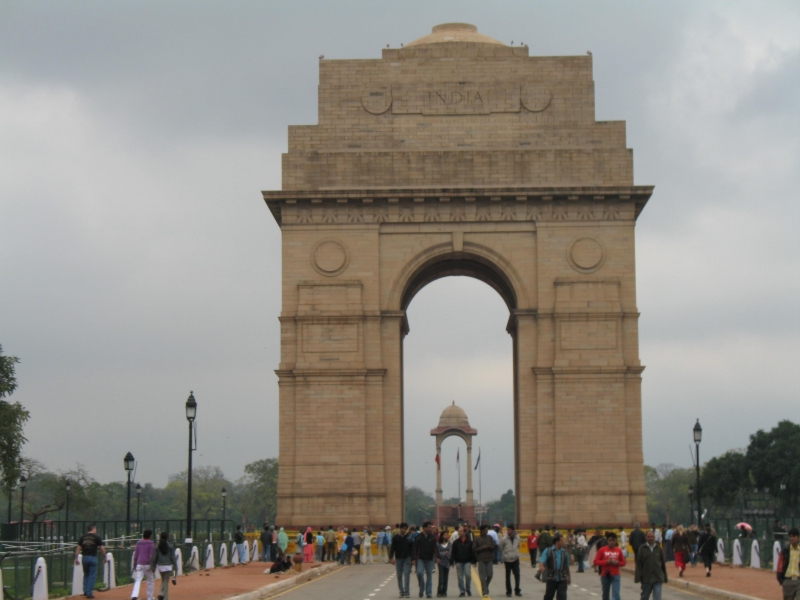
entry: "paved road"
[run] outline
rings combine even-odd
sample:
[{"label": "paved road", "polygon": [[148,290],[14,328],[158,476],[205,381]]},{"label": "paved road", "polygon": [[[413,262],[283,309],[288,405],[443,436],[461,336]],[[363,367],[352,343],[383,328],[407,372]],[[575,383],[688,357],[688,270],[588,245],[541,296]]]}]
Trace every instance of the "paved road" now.
[{"label": "paved road", "polygon": [[[380,564],[349,566],[276,596],[291,600],[383,600],[397,598],[399,594],[394,566]],[[573,583],[569,590],[568,600],[600,600],[602,595],[599,576],[595,573],[588,572],[583,574],[573,573]],[[535,571],[528,564],[522,563],[521,591],[524,597],[542,599],[545,586],[534,578]],[[505,598],[505,577],[503,565],[496,565],[494,578],[490,586],[490,598]],[[623,574],[621,582],[621,600],[638,600],[640,587],[633,582],[632,576]],[[696,600],[700,595],[664,587],[662,600]],[[458,597],[458,587],[455,578],[455,570],[452,570],[449,582],[448,597]],[[417,598],[419,590],[415,574],[412,569],[411,580],[411,598]],[[474,598],[479,598],[479,584],[476,571],[473,576],[472,591]],[[435,597],[438,574],[434,574],[433,588]]]}]

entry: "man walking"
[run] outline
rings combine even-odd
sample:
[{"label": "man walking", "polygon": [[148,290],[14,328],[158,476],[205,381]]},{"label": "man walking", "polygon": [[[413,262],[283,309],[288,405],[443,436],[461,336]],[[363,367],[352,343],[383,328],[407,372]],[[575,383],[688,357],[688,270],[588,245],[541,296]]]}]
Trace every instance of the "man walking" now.
[{"label": "man walking", "polygon": [[133,571],[134,584],[131,597],[132,600],[137,600],[140,592],[141,581],[146,577],[146,584],[147,600],[154,600],[154,574],[152,566],[154,561],[155,547],[154,543],[151,538],[152,532],[149,528],[143,531],[143,539],[137,541],[134,552],[133,558],[134,572]]},{"label": "man walking", "polygon": [[330,562],[334,561],[337,553],[336,551],[337,541],[336,533],[330,524],[328,530],[324,533],[325,545],[325,556],[323,560]]},{"label": "man walking", "polygon": [[237,524],[236,530],[234,536],[234,542],[236,546],[238,553],[238,559],[241,564],[245,564],[247,560],[246,552],[244,546],[245,537],[242,531],[242,526]]},{"label": "man walking", "polygon": [[610,592],[613,592],[613,600],[620,600],[620,567],[625,566],[626,560],[623,551],[618,545],[617,535],[613,532],[609,532],[607,536],[607,544],[598,551],[594,561],[594,565],[599,566],[601,579],[602,591],[602,600],[609,600]]},{"label": "man walking", "polygon": [[538,539],[538,547],[540,554],[553,545],[553,537],[551,533],[552,528],[548,525],[546,525],[541,532]]},{"label": "man walking", "polygon": [[262,531],[260,535],[261,549],[261,562],[270,562],[270,551],[271,547],[272,533],[270,532],[268,524],[264,523]]},{"label": "man walking", "polygon": [[399,533],[393,537],[389,552],[389,560],[396,568],[396,572],[400,594],[401,598],[410,596],[409,584],[411,568],[411,560],[412,548],[411,543],[406,534],[407,528],[406,522],[399,525]]},{"label": "man walking", "polygon": [[[103,554],[104,563],[107,562],[106,551],[102,540],[96,533],[96,526],[92,524],[88,527],[88,531],[79,540],[75,555],[75,565],[82,564],[84,576],[83,582],[84,594],[87,598],[94,598],[93,594],[96,578],[98,566],[97,554],[98,550]],[[82,553],[82,561],[78,558]]]},{"label": "man walking", "polygon": [[488,532],[489,535],[493,540],[495,544],[495,555],[493,560],[493,564],[499,564],[500,560],[499,549],[499,544],[500,538],[497,532],[500,532],[500,528],[499,524],[495,524]]},{"label": "man walking", "polygon": [[717,542],[717,538],[711,528],[710,524],[705,524],[705,530],[700,536],[698,541],[699,545],[698,552],[701,557],[706,570],[706,577],[710,577],[716,551]]},{"label": "man walking", "polygon": [[493,576],[493,561],[496,547],[493,538],[488,534],[489,526],[484,524],[480,528],[480,535],[474,539],[473,546],[474,554],[477,559],[479,579],[480,579],[482,596],[489,596],[489,585]]},{"label": "man walking", "polygon": [[539,562],[539,570],[543,573],[546,586],[544,600],[553,600],[554,596],[558,600],[567,600],[567,593],[568,587],[571,583],[571,579],[569,554],[564,547],[564,539],[561,533],[557,531],[553,537],[553,544],[542,552]]},{"label": "man walking", "polygon": [[515,580],[514,592],[516,596],[521,596],[520,581],[520,567],[519,558],[520,538],[516,533],[514,524],[507,525],[507,532],[500,542],[499,548],[505,568],[506,597],[512,597],[511,576],[512,572]]},{"label": "man walking", "polygon": [[665,558],[662,548],[656,541],[655,532],[651,530],[646,533],[646,543],[640,547],[635,559],[635,583],[641,583],[641,600],[648,600],[652,592],[653,600],[661,600],[662,590],[663,585],[668,581]]},{"label": "man walking", "polygon": [[468,527],[465,525],[458,529],[458,538],[453,542],[452,551],[452,561],[455,563],[459,589],[459,597],[471,596],[471,565],[474,560],[473,555],[473,544],[468,535]]},{"label": "man walking", "polygon": [[640,525],[638,522],[634,524],[634,529],[630,535],[630,543],[633,550],[634,556],[638,553],[639,548],[646,543],[646,537],[644,532],[640,529]]},{"label": "man walking", "polygon": [[777,575],[778,581],[782,587],[784,600],[795,600],[800,590],[800,530],[793,528],[789,532],[789,544],[782,549]]},{"label": "man walking", "polygon": [[412,564],[415,565],[419,586],[419,597],[423,597],[424,593],[428,598],[432,598],[432,580],[434,567],[439,558],[438,546],[434,532],[434,527],[431,522],[427,521],[423,523],[423,528],[419,535],[417,535],[414,541],[412,556]]},{"label": "man walking", "polygon": [[690,547],[690,559],[692,567],[695,567],[696,565],[698,553],[700,532],[699,531],[696,524],[693,523],[687,533],[688,538]]}]

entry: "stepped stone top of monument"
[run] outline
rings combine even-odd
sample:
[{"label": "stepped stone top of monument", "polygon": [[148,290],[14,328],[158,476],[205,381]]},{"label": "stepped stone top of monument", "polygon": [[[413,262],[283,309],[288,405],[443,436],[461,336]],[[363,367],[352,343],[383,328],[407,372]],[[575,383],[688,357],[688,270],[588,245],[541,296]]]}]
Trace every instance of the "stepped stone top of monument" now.
[{"label": "stepped stone top of monument", "polygon": [[479,33],[477,27],[473,25],[464,23],[445,23],[433,27],[431,34],[419,38],[407,44],[406,47],[441,43],[456,42],[467,42],[499,45],[504,46],[501,42],[489,36]]}]

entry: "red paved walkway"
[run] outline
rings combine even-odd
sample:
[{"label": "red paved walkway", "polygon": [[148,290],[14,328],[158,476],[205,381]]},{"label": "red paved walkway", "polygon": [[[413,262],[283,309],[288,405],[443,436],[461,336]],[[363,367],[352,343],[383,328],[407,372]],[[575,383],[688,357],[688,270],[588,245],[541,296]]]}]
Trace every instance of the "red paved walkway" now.
[{"label": "red paved walkway", "polygon": [[715,564],[710,578],[705,577],[705,569],[699,564],[694,568],[688,566],[682,579],[678,577],[678,571],[673,562],[668,564],[668,574],[671,583],[684,580],[701,585],[767,600],[782,600],[782,590],[776,579],[775,573],[770,570],[745,567],[732,567]]},{"label": "red paved walkway", "polygon": [[[170,584],[169,600],[217,600],[238,594],[253,591],[270,584],[296,575],[295,570],[287,574],[275,575],[263,574],[269,563],[255,562],[234,567],[218,568],[207,571],[201,571],[179,577],[175,586]],[[128,585],[94,595],[103,600],[127,600],[131,597],[132,585]],[[146,598],[146,582],[143,582],[140,595],[141,600]],[[320,564],[318,563],[302,564],[304,571]],[[155,596],[161,581],[156,580]]]}]

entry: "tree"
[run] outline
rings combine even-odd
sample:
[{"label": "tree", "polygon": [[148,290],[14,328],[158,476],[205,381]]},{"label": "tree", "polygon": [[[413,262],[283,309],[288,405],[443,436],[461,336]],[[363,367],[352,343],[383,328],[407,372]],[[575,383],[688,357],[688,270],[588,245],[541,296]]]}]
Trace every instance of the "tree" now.
[{"label": "tree", "polygon": [[257,515],[263,515],[265,522],[273,521],[277,510],[277,496],[278,462],[276,458],[257,460],[244,466],[245,474],[237,484],[242,493],[242,500],[246,508],[246,513],[258,519]]},{"label": "tree", "polygon": [[433,512],[434,498],[417,487],[405,488],[405,520],[410,524],[421,525],[424,521],[433,519]]},{"label": "tree", "polygon": [[736,507],[740,501],[740,493],[748,484],[748,469],[745,456],[741,450],[731,450],[722,455],[711,459],[702,467],[701,486],[701,491],[703,498],[721,512],[728,512]]},{"label": "tree", "polygon": [[27,441],[23,434],[24,424],[28,421],[30,414],[19,402],[11,403],[2,399],[13,394],[17,387],[15,364],[20,362],[16,356],[2,356],[2,347],[0,344],[0,483],[7,494],[11,490],[21,474],[20,467],[22,445]]},{"label": "tree", "polygon": [[[221,487],[233,487],[232,483],[226,479],[221,469],[215,465],[193,468],[192,493],[192,507],[193,517],[197,519],[204,519],[217,518],[221,511]],[[185,500],[187,496],[187,471],[183,471],[177,475],[172,477],[166,489],[179,492],[176,499],[178,503],[183,502],[185,515]],[[182,495],[183,500],[178,499]]]},{"label": "tree", "polygon": [[647,510],[651,522],[664,523],[670,522],[687,524],[691,522],[689,495],[689,486],[693,484],[695,477],[695,469],[688,469],[678,468],[671,464],[661,464],[656,467],[645,466],[645,479],[647,495]]},{"label": "tree", "polygon": [[504,525],[513,524],[515,521],[515,496],[513,490],[510,489],[501,496],[499,500],[492,501],[487,504],[487,512],[485,520],[491,523],[500,522]]},{"label": "tree", "polygon": [[[800,425],[784,419],[768,432],[761,430],[750,436],[750,441],[746,454],[746,464],[753,482],[757,488],[768,488],[774,497],[778,497],[784,506],[796,507],[800,498]],[[782,484],[786,489],[781,489]]]}]

